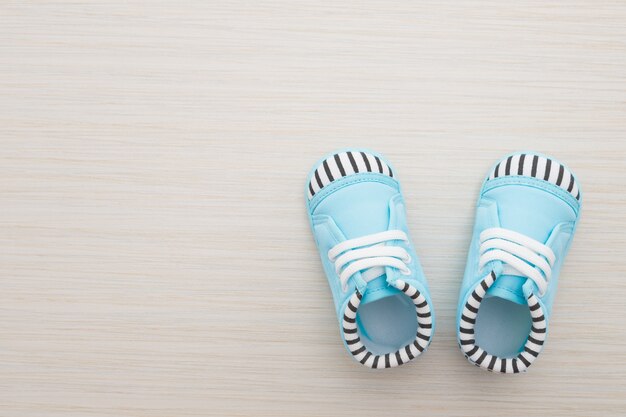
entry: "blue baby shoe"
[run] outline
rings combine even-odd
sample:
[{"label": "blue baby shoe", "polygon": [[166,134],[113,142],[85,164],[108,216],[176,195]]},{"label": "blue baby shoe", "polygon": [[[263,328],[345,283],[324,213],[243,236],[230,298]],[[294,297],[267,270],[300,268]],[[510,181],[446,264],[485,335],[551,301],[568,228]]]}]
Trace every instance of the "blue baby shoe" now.
[{"label": "blue baby shoe", "polygon": [[457,318],[459,346],[470,362],[487,370],[504,373],[517,373],[526,371],[540,353],[546,339],[548,324],[560,270],[570,246],[579,218],[581,203],[581,196],[578,181],[569,169],[552,158],[529,152],[510,155],[496,164],[483,184],[478,202],[475,224],[460,296]]},{"label": "blue baby shoe", "polygon": [[370,368],[390,368],[409,362],[421,354],[429,345],[434,329],[434,318],[426,281],[413,246],[409,240],[404,201],[399,184],[390,164],[381,156],[370,151],[351,150],[333,153],[319,161],[309,175],[306,186],[306,200],[311,226],[333,297],[341,335],[346,348],[357,361]]}]

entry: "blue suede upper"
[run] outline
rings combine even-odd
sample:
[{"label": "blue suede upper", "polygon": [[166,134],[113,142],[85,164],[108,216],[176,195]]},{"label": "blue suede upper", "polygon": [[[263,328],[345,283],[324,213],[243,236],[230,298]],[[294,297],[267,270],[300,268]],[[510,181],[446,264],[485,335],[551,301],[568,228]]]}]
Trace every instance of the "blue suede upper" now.
[{"label": "blue suede upper", "polygon": [[[337,316],[340,324],[348,301],[357,288],[362,295],[364,304],[383,297],[400,293],[392,284],[399,278],[413,286],[425,296],[430,304],[430,298],[426,281],[416,253],[412,244],[400,241],[396,242],[397,246],[405,248],[411,256],[411,261],[408,266],[412,272],[411,276],[406,276],[392,268],[385,268],[387,275],[366,283],[358,272],[348,281],[347,291],[343,291],[333,263],[328,259],[327,252],[337,244],[346,240],[394,229],[402,230],[408,235],[405,206],[399,183],[395,178],[380,173],[370,172],[360,172],[336,179],[318,191],[310,200],[306,199],[310,222],[323,265],[333,297]],[[375,155],[390,166],[381,156],[370,151],[365,152]],[[307,179],[307,185],[313,177],[313,170]]]},{"label": "blue suede upper", "polygon": [[[498,278],[495,283],[487,292],[487,296],[494,295],[523,305],[531,291],[536,295],[548,319],[550,315],[557,286],[561,267],[571,244],[573,235],[579,219],[582,198],[577,199],[565,189],[543,179],[512,173],[513,174],[485,180],[478,201],[474,228],[469,250],[464,277],[460,293],[457,319],[459,323],[463,308],[472,290],[484,277],[484,271],[479,271],[479,236],[483,230],[494,227],[501,227],[518,232],[547,245],[554,252],[556,259],[546,293],[542,296],[538,296],[538,288],[531,280],[515,276],[501,276],[502,264],[496,260],[486,265],[485,270],[493,270]],[[523,152],[528,156],[539,155],[535,153]]]}]

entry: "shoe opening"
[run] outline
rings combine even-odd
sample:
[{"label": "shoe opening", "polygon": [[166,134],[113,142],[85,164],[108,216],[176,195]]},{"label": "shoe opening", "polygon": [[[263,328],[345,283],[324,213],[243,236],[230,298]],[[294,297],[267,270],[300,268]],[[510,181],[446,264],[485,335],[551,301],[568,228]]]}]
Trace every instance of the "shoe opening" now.
[{"label": "shoe opening", "polygon": [[363,305],[359,308],[356,319],[362,342],[367,349],[377,356],[397,351],[415,340],[418,324],[415,309],[415,305],[405,293],[400,293],[395,295],[380,299]]},{"label": "shoe opening", "polygon": [[501,357],[513,357],[523,350],[532,325],[532,318],[528,306],[519,304],[497,297],[488,297],[482,301],[476,318],[475,335],[476,344],[489,353]]}]

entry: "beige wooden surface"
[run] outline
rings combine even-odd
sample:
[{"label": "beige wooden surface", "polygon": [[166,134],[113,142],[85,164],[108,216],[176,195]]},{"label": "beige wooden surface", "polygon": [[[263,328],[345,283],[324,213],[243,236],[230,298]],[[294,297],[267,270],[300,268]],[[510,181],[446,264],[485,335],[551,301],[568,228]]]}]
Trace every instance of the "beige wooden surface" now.
[{"label": "beige wooden surface", "polygon": [[[0,5],[0,416],[363,416],[614,416],[626,413],[626,4],[622,1],[229,1],[148,2],[4,1]],[[489,374],[469,365],[456,347],[454,315],[479,185],[489,166],[501,155],[521,148],[551,153],[569,164],[580,178],[585,195],[582,221],[562,274],[547,349],[528,374],[512,377]],[[303,202],[304,179],[311,165],[324,153],[346,146],[366,146],[384,153],[395,165],[404,188],[411,231],[429,281],[437,315],[437,330],[431,349],[415,363],[387,372],[370,372],[351,361],[340,341],[330,295],[309,229]]]}]

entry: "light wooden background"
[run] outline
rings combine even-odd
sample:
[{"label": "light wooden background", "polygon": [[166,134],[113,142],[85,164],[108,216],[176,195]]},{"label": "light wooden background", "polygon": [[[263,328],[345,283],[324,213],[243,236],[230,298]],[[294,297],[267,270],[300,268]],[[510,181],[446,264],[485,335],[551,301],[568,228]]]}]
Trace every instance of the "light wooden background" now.
[{"label": "light wooden background", "polygon": [[[626,411],[626,4],[622,1],[259,1],[154,1],[148,2],[4,1],[0,5],[0,417],[99,416],[472,416],[617,416]],[[520,148],[551,153],[569,164],[580,178],[585,195],[582,221],[562,274],[547,349],[528,374],[513,378],[493,375],[469,366],[456,347],[454,315],[480,181],[497,157]],[[371,372],[353,363],[341,345],[329,291],[308,226],[303,201],[304,179],[311,165],[324,153],[346,146],[365,146],[384,153],[395,165],[405,191],[411,231],[430,283],[439,325],[431,349],[415,363],[387,372]]]}]

